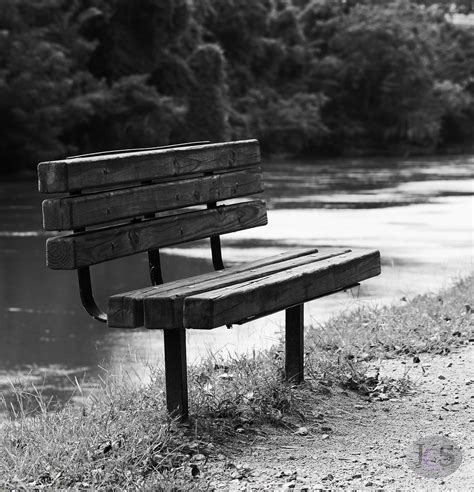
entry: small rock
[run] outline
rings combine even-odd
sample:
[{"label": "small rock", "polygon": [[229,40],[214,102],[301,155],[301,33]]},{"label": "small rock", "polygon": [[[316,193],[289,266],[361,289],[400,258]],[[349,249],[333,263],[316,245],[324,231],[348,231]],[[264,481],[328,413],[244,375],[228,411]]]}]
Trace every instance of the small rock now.
[{"label": "small rock", "polygon": [[324,432],[332,432],[332,428],[328,426],[322,426],[321,429]]},{"label": "small rock", "polygon": [[374,485],[374,483],[370,481],[366,482],[365,485],[366,487],[370,487]]},{"label": "small rock", "polygon": [[323,481],[328,481],[328,480],[332,481],[334,478],[335,477],[331,474],[329,474],[322,478]]},{"label": "small rock", "polygon": [[296,484],[296,482],[292,481],[284,484],[282,488],[283,491],[287,490],[291,490],[295,488]]},{"label": "small rock", "polygon": [[419,357],[418,356],[414,356],[413,359],[413,363],[420,363],[421,361]]},{"label": "small rock", "polygon": [[360,410],[365,408],[365,406],[361,405],[355,405],[354,408]]},{"label": "small rock", "polygon": [[438,379],[443,380],[447,379],[446,378],[445,376],[441,374],[441,375],[438,376]]},{"label": "small rock", "polygon": [[453,366],[453,363],[451,362],[449,362],[446,367],[449,368]]},{"label": "small rock", "polygon": [[203,461],[206,460],[206,456],[203,454],[197,454],[192,457],[193,462],[199,461]]},{"label": "small rock", "polygon": [[245,431],[245,429],[241,427],[238,427],[236,430],[236,432],[240,434],[240,433],[244,433]]},{"label": "small rock", "polygon": [[350,478],[355,479],[363,478],[362,477],[362,475],[360,474],[355,474]]},{"label": "small rock", "polygon": [[296,435],[300,435],[304,436],[308,435],[308,429],[305,427],[299,427],[295,433]]},{"label": "small rock", "polygon": [[329,439],[330,436],[327,434],[323,434],[321,437],[322,441],[323,440]]}]

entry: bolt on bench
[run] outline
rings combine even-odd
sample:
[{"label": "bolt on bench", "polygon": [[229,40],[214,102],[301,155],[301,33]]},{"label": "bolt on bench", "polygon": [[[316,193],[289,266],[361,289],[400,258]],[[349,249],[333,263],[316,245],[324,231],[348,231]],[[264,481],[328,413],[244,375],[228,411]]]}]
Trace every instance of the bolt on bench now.
[{"label": "bolt on bench", "polygon": [[[168,411],[185,420],[188,416],[187,380],[185,329],[211,329],[222,325],[239,324],[286,309],[286,348],[285,379],[299,383],[303,380],[303,307],[305,302],[345,289],[380,273],[380,253],[373,250],[353,251],[341,248],[299,249],[224,270],[219,235],[267,224],[265,203],[260,200],[234,200],[263,191],[259,146],[256,140],[212,144],[201,142],[156,148],[105,152],[38,164],[39,192],[68,195],[46,199],[43,203],[44,229],[58,231],[73,230],[71,234],[49,238],[47,242],[47,266],[53,269],[77,269],[81,301],[90,315],[111,327],[126,328],[144,327],[164,330],[166,393]],[[152,286],[110,297],[106,314],[98,307],[93,297],[89,266],[140,252],[147,252]],[[214,272],[166,283],[162,281],[159,248],[209,237]],[[231,199],[231,204],[216,204]]]}]

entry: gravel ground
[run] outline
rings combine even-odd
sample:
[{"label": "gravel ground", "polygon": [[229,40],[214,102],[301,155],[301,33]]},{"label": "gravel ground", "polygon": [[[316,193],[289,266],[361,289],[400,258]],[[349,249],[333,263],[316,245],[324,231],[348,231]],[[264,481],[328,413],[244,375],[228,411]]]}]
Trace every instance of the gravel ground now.
[{"label": "gravel ground", "polygon": [[[447,356],[421,356],[421,362],[415,364],[411,359],[383,361],[381,374],[394,377],[406,373],[414,383],[413,390],[406,396],[380,401],[372,401],[355,393],[336,388],[329,388],[312,402],[295,432],[294,422],[286,426],[254,428],[251,424],[237,430],[235,435],[189,471],[188,487],[197,490],[249,490],[382,489],[407,488],[441,490],[451,489],[466,490],[474,488],[474,411],[474,345],[454,351]],[[461,449],[462,461],[458,469],[446,477],[426,478],[416,473],[409,467],[408,456],[415,440],[428,436],[445,436]]]}]

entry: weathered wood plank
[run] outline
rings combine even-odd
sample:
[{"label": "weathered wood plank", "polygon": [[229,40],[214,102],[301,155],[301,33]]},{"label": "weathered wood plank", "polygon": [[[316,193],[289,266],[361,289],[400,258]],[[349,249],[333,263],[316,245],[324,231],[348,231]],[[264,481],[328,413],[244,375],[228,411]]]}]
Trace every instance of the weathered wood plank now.
[{"label": "weathered wood plank", "polygon": [[257,140],[246,140],[240,141],[173,148],[108,155],[109,154],[46,162],[38,164],[38,173],[39,191],[43,193],[56,193],[106,187],[135,182],[141,182],[170,177],[175,177],[198,173],[238,168],[258,164],[260,160],[259,144]]},{"label": "weathered wood plank", "polygon": [[355,251],[315,263],[296,267],[292,269],[263,278],[239,284],[192,296],[186,298],[184,304],[184,324],[186,328],[209,329],[226,324],[239,322],[252,317],[279,311],[293,305],[302,303],[347,287],[355,283],[380,274],[380,255],[378,251]]},{"label": "weathered wood plank", "polygon": [[45,230],[68,230],[95,225],[157,212],[249,195],[263,191],[261,167],[209,176],[204,176],[176,181],[83,195],[49,199],[43,201],[43,224]]},{"label": "weathered wood plank", "polygon": [[144,323],[146,328],[174,329],[183,327],[183,311],[185,298],[195,295],[234,285],[239,287],[241,283],[259,279],[300,266],[314,263],[343,254],[350,250],[339,249],[327,249],[320,253],[311,254],[255,268],[248,269],[242,272],[215,279],[211,279],[190,285],[147,296],[143,299],[144,303]]},{"label": "weathered wood plank", "polygon": [[134,223],[47,239],[47,266],[53,269],[75,269],[149,250],[209,237],[211,235],[227,233],[267,224],[266,210],[264,201],[251,201],[227,206],[220,206],[214,209],[183,213]]},{"label": "weathered wood plank", "polygon": [[256,268],[311,254],[317,253],[319,249],[295,249],[290,252],[287,252],[261,259],[241,265],[237,265],[223,270],[215,271],[166,283],[162,285],[150,286],[125,293],[116,295],[110,297],[108,303],[108,325],[111,327],[126,328],[136,328],[144,325],[143,304],[143,300],[147,297],[154,295],[160,295],[180,288],[199,285],[210,280],[215,280]]}]

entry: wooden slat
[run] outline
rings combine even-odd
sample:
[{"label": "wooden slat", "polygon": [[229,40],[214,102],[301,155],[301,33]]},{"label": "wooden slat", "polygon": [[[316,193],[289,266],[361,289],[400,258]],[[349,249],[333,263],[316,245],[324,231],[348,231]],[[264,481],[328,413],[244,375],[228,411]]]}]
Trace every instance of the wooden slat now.
[{"label": "wooden slat", "polygon": [[213,290],[240,284],[246,282],[267,277],[276,273],[285,271],[300,266],[317,262],[340,255],[349,251],[340,249],[329,249],[319,252],[255,268],[248,269],[243,272],[237,273],[224,277],[213,279],[174,289],[148,296],[144,300],[144,320],[146,328],[174,329],[183,327],[183,311],[185,298],[201,293],[205,293]]},{"label": "wooden slat", "polygon": [[218,207],[214,209],[185,213],[118,226],[47,239],[47,266],[53,269],[73,269],[88,266],[113,259],[161,247],[173,245],[204,238],[217,234],[222,234],[267,224],[265,204],[261,201],[252,201],[233,205]]},{"label": "wooden slat", "polygon": [[348,252],[342,255],[315,263],[301,266],[257,280],[245,282],[209,292],[187,297],[184,304],[184,324],[186,328],[209,329],[226,324],[239,322],[254,316],[275,312],[316,298],[339,290],[376,275],[380,274],[380,255],[378,251]]},{"label": "wooden slat", "polygon": [[142,186],[98,193],[49,199],[43,201],[43,225],[46,230],[67,230],[90,226],[162,211],[244,196],[263,191],[261,167],[209,176],[204,176],[176,181]]},{"label": "wooden slat", "polygon": [[110,297],[108,303],[108,324],[110,327],[127,328],[136,328],[144,325],[143,304],[144,299],[151,296],[164,294],[168,292],[187,287],[199,285],[210,280],[218,280],[239,273],[256,268],[261,267],[312,254],[317,253],[319,249],[294,249],[294,250],[254,261],[242,265],[238,265],[222,270],[211,272],[166,283],[162,285],[150,286],[125,293],[116,295]]},{"label": "wooden slat", "polygon": [[147,151],[141,151],[133,153],[109,154],[46,162],[42,162],[38,166],[39,191],[43,193],[56,193],[96,188],[101,188],[134,182],[141,182],[170,177],[177,177],[191,174],[238,168],[260,163],[259,145],[257,140],[240,141]]}]

